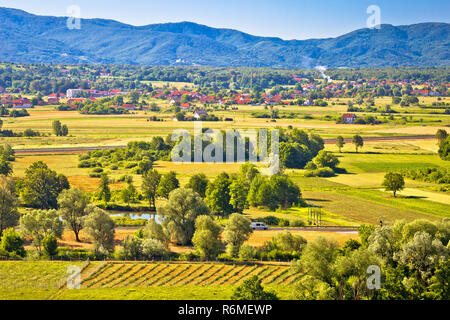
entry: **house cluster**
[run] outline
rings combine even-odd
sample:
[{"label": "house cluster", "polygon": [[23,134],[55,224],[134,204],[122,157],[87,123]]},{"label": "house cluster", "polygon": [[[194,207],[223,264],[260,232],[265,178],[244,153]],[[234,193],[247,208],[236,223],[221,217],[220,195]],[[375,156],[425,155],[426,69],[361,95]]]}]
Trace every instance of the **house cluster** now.
[{"label": "house cluster", "polygon": [[1,105],[5,107],[20,108],[30,108],[33,106],[32,105],[31,101],[27,98],[21,98],[15,99],[11,96],[9,94],[1,96],[0,102],[1,100]]},{"label": "house cluster", "polygon": [[[378,87],[391,86],[397,86],[401,87],[410,85],[413,86],[422,86],[431,88],[431,90],[411,90],[410,95],[427,96],[439,96],[443,95],[438,90],[438,85],[435,81],[405,80],[400,81],[388,80],[381,80],[374,78],[369,79],[367,78],[362,78],[355,81],[334,81],[330,83],[327,83],[324,88],[322,83],[310,80],[294,74],[292,76],[296,82],[300,83],[304,93],[313,90],[320,88],[318,87],[328,90],[335,98],[344,95],[345,91],[354,88],[358,89],[365,87],[374,89]],[[446,84],[446,88],[450,88],[450,84]],[[354,91],[352,94],[357,95]]]},{"label": "house cluster", "polygon": [[66,97],[70,99],[73,98],[85,97],[86,98],[94,98],[111,97],[121,95],[125,95],[129,93],[119,90],[102,91],[91,89],[68,89],[66,92]]}]

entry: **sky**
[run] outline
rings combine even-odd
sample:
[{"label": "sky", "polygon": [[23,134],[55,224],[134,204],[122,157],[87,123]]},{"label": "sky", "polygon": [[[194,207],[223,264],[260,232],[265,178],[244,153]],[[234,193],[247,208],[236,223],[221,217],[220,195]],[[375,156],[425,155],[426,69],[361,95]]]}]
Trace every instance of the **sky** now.
[{"label": "sky", "polygon": [[100,18],[111,19],[138,26],[156,23],[190,21],[214,27],[235,29],[255,35],[279,37],[283,39],[301,39],[335,37],[354,30],[367,27],[367,20],[371,14],[367,14],[367,8],[372,5],[379,6],[381,23],[397,25],[413,24],[423,22],[450,22],[450,0],[300,0],[145,0],[0,0],[0,7],[7,7],[21,9],[34,14],[57,16],[68,16],[68,7],[75,4],[80,8],[81,18]]}]

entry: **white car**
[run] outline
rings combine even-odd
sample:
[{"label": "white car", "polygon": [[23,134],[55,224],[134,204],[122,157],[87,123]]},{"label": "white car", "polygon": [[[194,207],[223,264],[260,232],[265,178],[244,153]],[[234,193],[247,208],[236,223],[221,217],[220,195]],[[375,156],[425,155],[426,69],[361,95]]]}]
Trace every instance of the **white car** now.
[{"label": "white car", "polygon": [[251,224],[251,228],[254,230],[268,230],[268,226],[263,223],[259,222],[252,222]]}]

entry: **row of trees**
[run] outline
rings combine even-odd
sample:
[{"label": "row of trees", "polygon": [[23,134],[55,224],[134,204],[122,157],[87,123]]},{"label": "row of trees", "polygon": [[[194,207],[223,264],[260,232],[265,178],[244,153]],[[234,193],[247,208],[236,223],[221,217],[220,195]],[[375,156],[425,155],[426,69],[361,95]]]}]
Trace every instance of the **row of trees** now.
[{"label": "row of trees", "polygon": [[[203,174],[194,174],[190,179],[186,187],[191,189],[204,199],[209,208],[215,215],[226,216],[234,212],[242,213],[244,209],[250,206],[265,206],[274,211],[279,207],[286,208],[293,205],[301,204],[301,192],[297,185],[289,178],[283,175],[274,175],[270,177],[265,176],[260,173],[255,165],[251,164],[245,164],[241,166],[239,173],[231,175],[224,172],[219,174],[215,179],[211,181]],[[155,207],[156,199],[158,197],[168,198],[170,192],[179,187],[179,182],[176,176],[175,172],[170,172],[162,176],[157,170],[150,170],[143,175],[142,189],[143,197],[149,201],[150,206]]]}]

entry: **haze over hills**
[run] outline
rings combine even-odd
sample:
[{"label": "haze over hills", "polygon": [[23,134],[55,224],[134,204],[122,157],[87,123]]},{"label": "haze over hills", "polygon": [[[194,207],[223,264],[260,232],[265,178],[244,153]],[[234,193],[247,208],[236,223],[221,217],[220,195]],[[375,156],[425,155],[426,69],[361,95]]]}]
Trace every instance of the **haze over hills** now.
[{"label": "haze over hills", "polygon": [[450,23],[425,23],[403,26],[382,25],[380,29],[360,29],[336,38],[301,40],[283,40],[279,38],[255,36],[231,29],[218,29],[190,22],[155,24],[138,27],[111,20],[99,19],[82,19],[80,30],[67,28],[67,18],[61,17],[37,16],[18,9],[0,8],[0,61],[30,63],[102,63],[160,65],[205,65],[225,67],[247,66],[254,67],[310,68],[319,65],[330,67],[376,67],[399,66],[450,66]]}]

